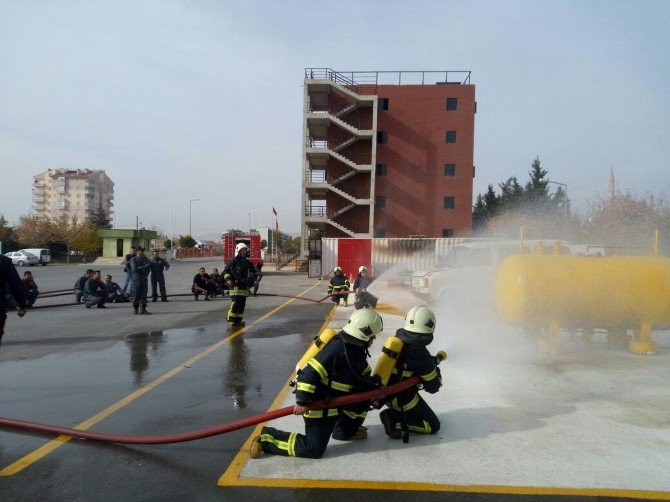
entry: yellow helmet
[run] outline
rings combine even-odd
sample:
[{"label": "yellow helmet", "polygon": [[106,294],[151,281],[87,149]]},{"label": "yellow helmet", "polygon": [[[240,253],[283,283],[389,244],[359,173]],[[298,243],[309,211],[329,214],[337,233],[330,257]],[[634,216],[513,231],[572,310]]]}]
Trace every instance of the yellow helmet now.
[{"label": "yellow helmet", "polygon": [[436,322],[436,317],[432,309],[424,304],[410,309],[405,318],[404,329],[411,332],[425,334],[433,334]]},{"label": "yellow helmet", "polygon": [[354,312],[349,318],[346,325],[343,327],[343,331],[349,335],[362,341],[367,342],[372,338],[378,335],[383,329],[383,322],[381,317],[378,313],[371,309],[362,309]]}]

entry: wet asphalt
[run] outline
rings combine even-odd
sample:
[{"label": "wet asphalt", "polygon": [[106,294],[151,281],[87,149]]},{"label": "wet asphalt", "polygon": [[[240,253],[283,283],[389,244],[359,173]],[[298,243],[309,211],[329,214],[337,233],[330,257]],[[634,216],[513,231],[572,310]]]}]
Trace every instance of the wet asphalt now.
[{"label": "wet asphalt", "polygon": [[[30,311],[24,320],[11,314],[0,351],[0,416],[72,427],[93,416],[177,367],[180,371],[152,389],[110,413],[90,430],[120,434],[163,435],[205,428],[265,412],[286,383],[295,364],[326,319],[332,305],[329,301],[319,304],[297,300],[255,324],[259,318],[286,302],[287,298],[267,297],[249,298],[246,311],[247,330],[187,367],[184,363],[233,333],[224,322],[229,302],[228,298],[195,302],[189,297],[174,297],[167,303],[149,303],[150,316],[133,316],[129,304],[110,305],[105,311],[74,306]],[[357,490],[218,487],[217,482],[252,431],[246,429],[194,442],[155,446],[130,446],[71,440],[12,476],[0,476],[1,501],[68,500],[339,500],[345,496],[350,500],[446,500],[535,500],[538,496]],[[0,429],[0,471],[49,442],[54,436]],[[305,296],[314,299],[322,298],[327,286],[298,273],[267,271],[259,292],[295,295],[315,285]],[[83,266],[52,266],[33,269],[41,291],[70,287]],[[191,278],[201,264],[209,271],[221,262],[179,262],[166,273],[169,294],[189,291]],[[69,297],[37,301],[39,305],[69,301]],[[101,272],[118,272],[119,266],[106,266]],[[542,499],[573,500],[578,498],[550,496]],[[115,280],[122,284],[122,274],[115,273]]]}]

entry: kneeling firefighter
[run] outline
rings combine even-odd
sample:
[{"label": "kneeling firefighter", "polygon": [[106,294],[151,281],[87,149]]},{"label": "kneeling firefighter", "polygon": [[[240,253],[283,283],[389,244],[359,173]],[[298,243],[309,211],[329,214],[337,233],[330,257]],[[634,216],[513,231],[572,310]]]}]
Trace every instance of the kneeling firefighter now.
[{"label": "kneeling firefighter", "polygon": [[361,426],[365,419],[369,408],[369,402],[352,404],[341,408],[327,408],[320,410],[309,410],[310,403],[353,393],[368,391],[379,386],[371,377],[371,369],[367,362],[368,350],[374,339],[383,329],[382,318],[374,310],[361,310],[353,313],[341,331],[298,371],[295,385],[296,403],[293,414],[302,415],[305,423],[305,434],[283,431],[270,427],[263,427],[260,435],[254,438],[250,452],[250,458],[258,458],[263,452],[278,455],[312,458],[321,458],[331,437],[340,440],[363,439],[367,436],[367,430]]},{"label": "kneeling firefighter", "polygon": [[343,274],[343,270],[340,266],[336,266],[333,271],[333,277],[330,279],[328,287],[328,294],[331,295],[331,300],[335,303],[339,305],[341,299],[343,300],[345,308],[348,304],[348,296],[350,288],[350,283],[347,277]]},{"label": "kneeling firefighter", "polygon": [[407,441],[409,431],[418,433],[431,434],[438,432],[440,425],[439,419],[418,392],[420,385],[428,393],[436,393],[442,385],[441,376],[438,365],[440,358],[431,355],[426,347],[432,342],[436,319],[434,312],[427,306],[423,305],[412,308],[406,316],[404,327],[396,331],[396,337],[402,341],[403,345],[391,374],[388,385],[396,384],[414,375],[420,375],[422,383],[387,398],[386,403],[389,407],[380,413],[380,419],[388,436]]},{"label": "kneeling firefighter", "polygon": [[237,243],[235,250],[235,257],[228,262],[223,271],[223,276],[229,288],[229,294],[231,298],[231,305],[229,309],[227,317],[228,325],[232,327],[244,326],[243,316],[246,303],[246,299],[250,293],[250,288],[254,282],[256,271],[255,266],[246,258],[248,249],[246,243]]}]

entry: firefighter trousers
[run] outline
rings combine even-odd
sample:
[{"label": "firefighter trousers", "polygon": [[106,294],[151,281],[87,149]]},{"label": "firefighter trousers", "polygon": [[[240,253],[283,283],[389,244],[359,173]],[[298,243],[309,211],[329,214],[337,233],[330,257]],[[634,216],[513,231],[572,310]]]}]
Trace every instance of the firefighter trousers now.
[{"label": "firefighter trousers", "polygon": [[304,417],[305,427],[305,434],[283,431],[270,427],[263,427],[260,440],[264,451],[270,454],[308,458],[320,458],[325,451],[331,435],[334,439],[345,440],[355,433],[363,422],[367,413],[368,403],[354,407],[348,407],[344,410],[340,410],[339,415],[316,418]]},{"label": "firefighter trousers", "polygon": [[247,296],[233,295],[231,289],[231,304],[228,312],[227,319],[228,323],[239,323],[243,320],[243,316],[245,308]]},{"label": "firefighter trousers", "polygon": [[390,408],[393,424],[392,428],[398,430],[402,430],[403,414],[407,429],[411,432],[426,434],[434,434],[438,432],[440,428],[440,422],[433,411],[418,393],[409,401],[409,405],[417,403],[409,409],[405,408],[404,412],[400,411],[396,407]]}]

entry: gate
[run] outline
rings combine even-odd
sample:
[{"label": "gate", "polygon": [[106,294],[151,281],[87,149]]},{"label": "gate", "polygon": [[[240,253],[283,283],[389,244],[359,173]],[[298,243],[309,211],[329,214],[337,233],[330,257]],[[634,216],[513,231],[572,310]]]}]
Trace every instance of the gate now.
[{"label": "gate", "polygon": [[308,278],[320,278],[322,274],[322,240],[308,240]]}]

